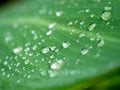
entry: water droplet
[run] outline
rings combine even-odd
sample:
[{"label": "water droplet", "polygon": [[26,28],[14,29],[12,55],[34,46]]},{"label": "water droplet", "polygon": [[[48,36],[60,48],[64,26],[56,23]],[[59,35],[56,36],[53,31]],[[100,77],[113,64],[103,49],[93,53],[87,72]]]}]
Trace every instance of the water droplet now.
[{"label": "water droplet", "polygon": [[89,51],[89,49],[85,48],[84,48],[79,52],[83,55],[86,55]]},{"label": "water droplet", "polygon": [[40,72],[40,73],[42,76],[46,76],[47,72],[45,70],[41,69]]},{"label": "water droplet", "polygon": [[7,74],[7,78],[10,78],[10,74]]},{"label": "water droplet", "polygon": [[11,33],[9,32],[8,31],[5,35],[5,42],[7,42],[7,43],[12,41],[13,39],[13,37]]},{"label": "water droplet", "polygon": [[63,14],[62,13],[61,11],[56,11],[56,16],[59,17]]},{"label": "water droplet", "polygon": [[30,63],[29,60],[25,60],[25,65],[29,64]]},{"label": "water droplet", "polygon": [[53,55],[51,55],[50,58],[51,59],[55,58],[55,56]]},{"label": "water droplet", "polygon": [[96,15],[93,14],[91,14],[90,17],[92,18]]},{"label": "water droplet", "polygon": [[94,29],[96,26],[96,24],[95,23],[91,24],[88,28],[89,31],[95,30]]},{"label": "water droplet", "polygon": [[69,26],[73,24],[74,23],[70,21],[70,23],[69,21],[67,25]]},{"label": "water droplet", "polygon": [[37,45],[34,45],[32,49],[35,50],[37,49]]},{"label": "water droplet", "polygon": [[59,74],[55,71],[51,70],[48,71],[50,77],[52,78],[58,75]]},{"label": "water droplet", "polygon": [[52,46],[50,47],[51,51],[54,51],[56,48],[56,46]]},{"label": "water droplet", "polygon": [[85,11],[87,14],[90,10],[91,9],[86,9]]},{"label": "water droplet", "polygon": [[47,37],[48,36],[52,34],[52,30],[48,30],[50,31],[46,32]]},{"label": "water droplet", "polygon": [[63,42],[62,44],[63,48],[68,48],[70,46],[70,42]]},{"label": "water droplet", "polygon": [[57,70],[55,69],[59,70],[63,65],[63,61],[61,60],[59,60],[57,61],[53,63],[52,63],[50,67],[52,68],[50,69]]},{"label": "water droplet", "polygon": [[86,22],[82,21],[81,20],[80,25],[84,25],[84,23]]},{"label": "water droplet", "polygon": [[108,6],[107,6],[103,8],[105,9],[103,10],[107,11],[112,9],[112,7]]},{"label": "water droplet", "polygon": [[84,33],[80,33],[78,37],[80,38],[85,37],[85,34]]},{"label": "water droplet", "polygon": [[20,79],[16,81],[18,82],[16,83],[20,83],[21,79]]},{"label": "water droplet", "polygon": [[104,21],[108,21],[111,17],[111,13],[107,11],[105,12],[101,15],[101,17]]},{"label": "water droplet", "polygon": [[31,75],[28,75],[27,77],[28,79],[31,78]]},{"label": "water droplet", "polygon": [[102,39],[101,38],[98,42],[97,46],[100,47],[102,47],[104,44],[104,40]]},{"label": "water droplet", "polygon": [[4,65],[7,65],[9,63],[6,61],[4,61]]},{"label": "water droplet", "polygon": [[49,24],[48,28],[51,29],[53,29],[55,27],[56,23],[52,23],[50,24]]},{"label": "water droplet", "polygon": [[13,51],[15,54],[19,54],[23,49],[22,47],[16,47],[18,48],[14,48]]},{"label": "water droplet", "polygon": [[49,52],[49,48],[47,47],[44,48],[40,51],[44,54],[48,53]]}]

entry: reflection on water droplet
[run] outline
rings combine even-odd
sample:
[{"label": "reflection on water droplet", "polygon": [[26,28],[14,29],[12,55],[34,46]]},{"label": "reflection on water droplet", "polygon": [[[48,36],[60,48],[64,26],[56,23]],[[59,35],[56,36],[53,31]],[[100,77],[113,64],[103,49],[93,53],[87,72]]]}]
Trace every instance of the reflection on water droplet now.
[{"label": "reflection on water droplet", "polygon": [[104,21],[108,21],[111,17],[111,13],[107,11],[105,12],[101,15],[101,17]]}]

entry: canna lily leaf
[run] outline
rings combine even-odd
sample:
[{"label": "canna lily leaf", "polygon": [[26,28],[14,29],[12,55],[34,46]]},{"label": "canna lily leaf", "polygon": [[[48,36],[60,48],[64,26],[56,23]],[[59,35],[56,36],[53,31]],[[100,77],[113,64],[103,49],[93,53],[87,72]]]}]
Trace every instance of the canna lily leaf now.
[{"label": "canna lily leaf", "polygon": [[120,4],[119,6],[120,0],[30,0],[12,1],[0,6],[0,90],[59,90],[84,90],[115,89],[119,89],[120,81],[120,57],[119,59],[120,53],[120,29],[119,25],[120,21]]}]

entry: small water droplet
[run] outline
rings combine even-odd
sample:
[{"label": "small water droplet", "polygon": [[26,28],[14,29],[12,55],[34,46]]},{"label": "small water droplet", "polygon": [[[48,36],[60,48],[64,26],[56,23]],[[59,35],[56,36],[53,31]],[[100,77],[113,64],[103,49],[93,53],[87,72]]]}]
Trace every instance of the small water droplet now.
[{"label": "small water droplet", "polygon": [[91,9],[86,9],[85,11],[87,14],[90,10]]},{"label": "small water droplet", "polygon": [[25,60],[25,65],[29,64],[31,62],[29,60]]},{"label": "small water droplet", "polygon": [[79,52],[83,55],[86,55],[89,51],[89,49],[85,48],[84,48]]},{"label": "small water droplet", "polygon": [[18,48],[14,48],[13,51],[15,54],[19,54],[23,49],[22,47],[16,47]]},{"label": "small water droplet", "polygon": [[98,42],[97,46],[100,47],[102,47],[104,44],[104,40],[102,39],[101,38]]},{"label": "small water droplet", "polygon": [[82,21],[81,20],[80,25],[84,25],[84,23],[86,22]]},{"label": "small water droplet", "polygon": [[9,63],[6,61],[4,61],[4,65],[7,65]]},{"label": "small water droplet", "polygon": [[91,14],[90,17],[92,18],[96,15],[93,14]]},{"label": "small water droplet", "polygon": [[103,10],[107,11],[112,9],[112,7],[108,6],[107,6],[103,8],[105,9]]},{"label": "small water droplet", "polygon": [[18,82],[16,83],[20,83],[21,79],[20,79],[16,81]]},{"label": "small water droplet", "polygon": [[56,46],[52,46],[50,47],[51,51],[54,51],[56,48]]},{"label": "small water droplet", "polygon": [[31,75],[28,75],[27,77],[28,79],[31,78]]},{"label": "small water droplet", "polygon": [[7,43],[12,41],[13,39],[13,37],[11,33],[9,32],[8,31],[5,35],[5,42],[7,42]]},{"label": "small water droplet", "polygon": [[88,28],[89,31],[95,30],[94,29],[96,26],[96,24],[95,23],[91,24]]},{"label": "small water droplet", "polygon": [[53,29],[55,27],[56,23],[52,23],[50,24],[49,24],[48,28],[51,29]]},{"label": "small water droplet", "polygon": [[47,47],[44,48],[40,51],[44,54],[48,53],[49,52],[49,48]]},{"label": "small water droplet", "polygon": [[40,73],[42,76],[46,76],[47,73],[46,70],[41,69],[40,72]]},{"label": "small water droplet", "polygon": [[69,21],[67,25],[69,26],[73,24],[74,23],[70,21],[70,23]]},{"label": "small water droplet", "polygon": [[61,11],[56,11],[56,16],[59,17],[63,14],[62,13]]},{"label": "small water droplet", "polygon": [[107,11],[105,12],[101,15],[102,20],[107,21],[111,18],[111,13]]},{"label": "small water droplet", "polygon": [[50,67],[51,67],[51,69],[55,70],[59,70],[63,65],[63,61],[61,60],[59,60],[57,61],[53,63],[52,63]]},{"label": "small water droplet", "polygon": [[52,78],[58,75],[59,74],[55,71],[51,70],[48,71],[50,77]]},{"label": "small water droplet", "polygon": [[78,37],[80,38],[85,37],[85,34],[84,33],[80,33]]},{"label": "small water droplet", "polygon": [[34,45],[32,49],[35,50],[37,49],[37,45]]},{"label": "small water droplet", "polygon": [[68,42],[63,42],[62,44],[63,48],[68,48],[70,46],[70,42],[66,41]]},{"label": "small water droplet", "polygon": [[46,32],[47,37],[48,36],[52,34],[52,30],[48,30],[50,31]]}]

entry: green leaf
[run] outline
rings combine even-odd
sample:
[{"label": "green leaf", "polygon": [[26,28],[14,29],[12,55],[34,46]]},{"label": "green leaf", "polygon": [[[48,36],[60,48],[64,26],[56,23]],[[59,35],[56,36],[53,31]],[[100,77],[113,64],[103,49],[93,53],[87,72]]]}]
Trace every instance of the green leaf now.
[{"label": "green leaf", "polygon": [[120,57],[119,59],[120,53],[120,29],[119,25],[120,21],[120,4],[119,6],[120,0],[24,0],[18,1],[16,0],[0,6],[0,90],[46,90],[82,90],[84,89],[89,90],[98,89],[96,90],[111,89],[119,89],[120,83]]}]

